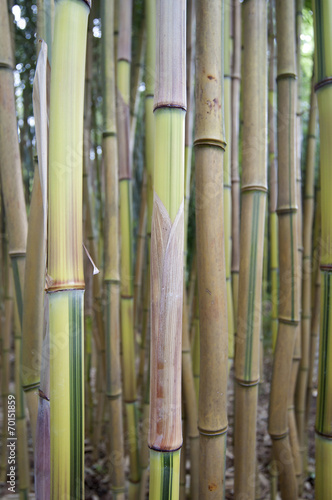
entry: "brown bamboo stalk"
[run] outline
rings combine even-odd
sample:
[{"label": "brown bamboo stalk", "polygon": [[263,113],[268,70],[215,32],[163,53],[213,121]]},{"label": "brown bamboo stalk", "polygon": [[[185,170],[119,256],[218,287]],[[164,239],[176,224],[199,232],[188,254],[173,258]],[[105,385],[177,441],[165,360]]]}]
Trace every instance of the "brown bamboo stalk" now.
[{"label": "brown bamboo stalk", "polygon": [[260,374],[260,341],[261,319],[264,240],[267,189],[266,150],[267,128],[267,22],[266,1],[252,0],[243,4],[243,41],[244,45],[243,68],[243,146],[241,230],[241,245],[238,308],[238,321],[236,342],[235,371],[235,411],[234,446],[235,480],[234,485],[235,497],[245,495],[249,499],[255,499],[256,455],[256,425],[258,390]]},{"label": "brown bamboo stalk", "polygon": [[199,499],[223,498],[226,436],[228,423],[226,407],[228,342],[226,285],[223,216],[223,157],[226,144],[223,132],[222,81],[223,76],[222,61],[222,1],[209,0],[196,2],[197,37],[196,42],[196,122],[195,126],[196,208],[197,273],[198,281],[200,328],[200,367],[199,416],[200,448],[200,470]]},{"label": "brown bamboo stalk", "polygon": [[298,280],[297,271],[298,250],[296,220],[297,207],[296,190],[296,123],[295,119],[296,101],[295,25],[295,7],[293,1],[277,0],[276,5],[278,56],[278,75],[277,79],[278,97],[278,203],[280,290],[279,303],[279,325],[271,387],[269,422],[269,431],[273,444],[273,452],[280,474],[280,484],[283,499],[294,499],[297,495],[297,485],[293,459],[289,442],[288,413],[287,409],[288,403],[289,380],[291,379],[292,361],[299,318]]}]

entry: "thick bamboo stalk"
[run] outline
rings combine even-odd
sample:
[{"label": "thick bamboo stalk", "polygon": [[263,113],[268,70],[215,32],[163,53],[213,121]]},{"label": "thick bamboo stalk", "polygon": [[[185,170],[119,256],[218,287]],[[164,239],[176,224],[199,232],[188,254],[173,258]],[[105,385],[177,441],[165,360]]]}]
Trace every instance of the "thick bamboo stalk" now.
[{"label": "thick bamboo stalk", "polygon": [[49,304],[50,344],[51,457],[51,499],[73,497],[77,499],[83,498],[84,470],[84,420],[83,415],[84,401],[83,336],[83,305],[84,293],[82,231],[82,150],[83,128],[84,76],[86,49],[87,24],[89,5],[85,1],[61,0],[56,4],[51,84],[49,163],[48,264],[47,275]]},{"label": "thick bamboo stalk", "polygon": [[332,8],[331,1],[327,0],[319,2],[313,2],[314,12],[315,49],[315,71],[317,70],[317,83],[315,87],[318,105],[320,130],[320,168],[321,190],[321,266],[321,308],[319,354],[317,410],[315,427],[316,435],[316,498],[329,498],[332,494],[332,477],[331,473],[332,463],[332,352],[331,309],[332,261],[332,230],[330,213],[331,209],[331,201],[332,179],[330,164],[332,149],[330,133],[331,127],[332,103],[332,74],[331,55],[332,33]]},{"label": "thick bamboo stalk", "polygon": [[112,490],[114,498],[121,500],[125,498],[124,455],[122,409],[122,392],[120,354],[120,294],[119,251],[118,176],[116,126],[115,83],[114,33],[114,1],[102,1],[103,50],[104,107],[103,153],[104,157],[105,183],[104,252],[104,290],[106,297],[106,322],[105,326],[106,342],[106,393],[109,400],[110,430],[111,458],[111,474]]},{"label": "thick bamboo stalk", "polygon": [[311,306],[312,270],[312,237],[314,213],[314,198],[315,164],[316,141],[315,132],[316,128],[317,106],[315,92],[312,84],[310,112],[309,118],[306,160],[304,199],[303,236],[304,247],[303,260],[302,295],[302,312],[301,337],[302,354],[296,392],[296,416],[299,439],[302,456],[302,460],[305,460],[306,450],[306,421],[305,417],[310,353]]},{"label": "thick bamboo stalk", "polygon": [[276,0],[278,59],[278,75],[277,79],[278,101],[278,203],[280,288],[279,299],[279,323],[271,387],[269,422],[269,430],[273,443],[273,452],[280,475],[280,485],[283,499],[292,499],[297,497],[297,486],[294,465],[290,447],[288,424],[288,413],[287,409],[292,367],[292,360],[295,344],[297,328],[299,320],[299,304],[298,287],[299,283],[297,273],[298,253],[296,217],[297,210],[296,187],[296,123],[295,119],[296,99],[295,28],[295,7],[292,1]]},{"label": "thick bamboo stalk", "polygon": [[186,9],[186,2],[182,0],[178,2],[161,0],[157,7],[156,44],[156,82],[154,102],[155,132],[155,159],[153,211],[151,235],[151,369],[150,392],[150,428],[149,437],[150,457],[150,498],[161,499],[171,498],[175,500],[179,498],[180,450],[182,444],[181,413],[181,361],[183,286],[184,202],[184,138],[186,99],[185,31]]},{"label": "thick bamboo stalk", "polygon": [[199,412],[200,452],[200,467],[199,498],[203,500],[207,498],[224,498],[225,451],[227,428],[228,424],[226,411],[228,338],[227,317],[225,257],[223,213],[223,158],[226,144],[223,132],[222,59],[222,21],[223,1],[197,1],[196,6],[197,33],[196,46],[196,122],[195,126],[196,212],[197,270],[198,284],[200,328],[200,368]]},{"label": "thick bamboo stalk", "polygon": [[239,0],[233,0],[233,63],[232,72],[231,95],[232,121],[231,119],[231,167],[232,219],[232,260],[231,264],[232,284],[234,319],[234,337],[236,336],[238,305],[238,285],[240,261],[240,188],[239,165],[239,134],[240,112],[241,63],[241,5]]},{"label": "thick bamboo stalk", "polygon": [[132,221],[131,160],[129,139],[130,135],[130,81],[132,0],[120,2],[119,9],[119,33],[117,61],[117,84],[118,96],[117,117],[118,151],[120,194],[121,261],[121,328],[124,378],[123,383],[123,398],[125,402],[127,419],[127,428],[130,438],[129,442],[130,466],[130,487],[129,498],[138,494],[138,488],[140,477],[137,428],[137,400],[135,362],[134,316],[133,301],[133,288]]},{"label": "thick bamboo stalk", "polygon": [[267,188],[266,154],[267,126],[267,23],[266,1],[250,0],[243,4],[243,20],[244,24],[243,37],[244,50],[243,71],[243,144],[241,234],[241,246],[238,307],[238,319],[236,343],[235,374],[235,426],[234,430],[235,446],[234,450],[235,472],[235,497],[244,495],[248,498],[255,499],[256,453],[256,426],[258,387],[260,372],[260,344],[264,238]]}]

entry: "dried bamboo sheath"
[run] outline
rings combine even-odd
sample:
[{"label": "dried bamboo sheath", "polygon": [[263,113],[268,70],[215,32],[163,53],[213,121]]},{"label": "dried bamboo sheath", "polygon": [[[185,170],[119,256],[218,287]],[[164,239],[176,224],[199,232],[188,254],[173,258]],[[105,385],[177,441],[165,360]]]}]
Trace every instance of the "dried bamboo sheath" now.
[{"label": "dried bamboo sheath", "polygon": [[330,134],[331,130],[332,102],[332,73],[331,56],[332,34],[332,15],[331,2],[326,0],[313,2],[314,8],[314,17],[316,57],[315,66],[317,70],[317,83],[315,87],[318,105],[320,129],[320,143],[321,149],[320,158],[322,230],[321,237],[321,307],[318,380],[318,392],[316,422],[315,426],[316,434],[316,498],[330,498],[332,494],[332,400],[331,396],[332,390],[332,309],[331,305],[332,295],[332,251],[331,196],[332,185],[331,164],[332,147]]},{"label": "dried bamboo sheath", "polygon": [[223,132],[222,85],[222,0],[209,0],[196,2],[197,35],[196,44],[196,113],[195,134],[196,202],[197,267],[200,323],[200,378],[199,403],[200,463],[199,499],[222,498],[224,494],[224,478],[227,419],[226,407],[228,342],[225,261],[223,216],[223,159],[225,147],[225,140]]},{"label": "dried bamboo sheath", "polygon": [[269,423],[269,432],[273,441],[273,451],[280,473],[280,481],[282,497],[286,499],[294,499],[297,495],[297,486],[288,430],[288,407],[293,355],[299,320],[299,296],[298,292],[299,282],[297,274],[298,254],[298,241],[296,216],[297,210],[296,179],[296,79],[295,50],[295,9],[293,1],[277,0],[276,4],[277,20],[278,68],[277,86],[278,94],[278,202],[279,242],[280,291],[279,298],[279,322],[271,389]]},{"label": "dried bamboo sheath", "polygon": [[266,150],[267,128],[267,62],[266,58],[267,46],[267,16],[265,0],[247,0],[243,6],[244,33],[243,98],[243,153],[241,231],[241,249],[239,283],[238,321],[236,343],[235,372],[236,388],[235,397],[235,496],[247,495],[246,498],[255,498],[256,454],[256,422],[258,387],[260,373],[260,345],[262,280],[266,199],[267,191]]}]

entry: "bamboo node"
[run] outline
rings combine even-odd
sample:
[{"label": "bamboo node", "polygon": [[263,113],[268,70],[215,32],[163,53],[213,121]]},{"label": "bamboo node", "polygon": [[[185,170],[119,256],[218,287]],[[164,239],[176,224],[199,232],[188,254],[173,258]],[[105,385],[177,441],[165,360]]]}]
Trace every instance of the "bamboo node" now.
[{"label": "bamboo node", "polygon": [[226,149],[227,143],[224,141],[216,139],[204,138],[199,138],[201,139],[196,139],[194,142],[194,147],[199,146],[213,146],[221,148],[224,152]]},{"label": "bamboo node", "polygon": [[248,381],[236,378],[235,379],[236,383],[241,386],[246,387],[253,387],[259,384],[260,380],[260,378],[257,379],[253,381]]},{"label": "bamboo node", "polygon": [[224,428],[217,430],[209,430],[203,429],[199,426],[198,425],[198,429],[201,435],[210,436],[218,436],[222,435],[226,433],[228,429],[228,425],[227,424]]},{"label": "bamboo node", "polygon": [[332,83],[332,77],[326,77],[315,85],[314,87],[315,93],[323,87],[328,85]]},{"label": "bamboo node", "polygon": [[276,79],[277,83],[280,80],[291,78],[297,80],[297,75],[294,73],[281,73],[283,74],[279,74]]},{"label": "bamboo node", "polygon": [[241,191],[243,193],[250,191],[260,191],[266,193],[268,192],[268,190],[266,186],[255,184],[249,184],[251,185],[242,186]]}]

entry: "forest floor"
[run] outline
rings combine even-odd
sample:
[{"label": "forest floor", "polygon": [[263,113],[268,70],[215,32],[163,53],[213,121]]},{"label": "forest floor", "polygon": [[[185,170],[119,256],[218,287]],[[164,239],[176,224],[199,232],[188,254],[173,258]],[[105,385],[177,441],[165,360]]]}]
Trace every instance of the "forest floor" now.
[{"label": "forest floor", "polygon": [[[264,376],[260,384],[257,416],[257,449],[259,488],[255,499],[267,500],[271,498],[270,489],[271,484],[269,470],[271,459],[271,440],[267,431],[270,385],[272,370],[272,355],[270,349],[266,349],[264,361]],[[110,478],[108,470],[107,435],[108,422],[104,422],[103,436],[96,455],[92,445],[86,439],[85,454],[85,500],[112,500]],[[233,409],[234,395],[233,370],[231,370],[229,381],[228,396],[228,416],[229,420],[228,443],[226,454],[226,500],[234,499],[234,466],[233,443]],[[300,498],[304,500],[310,500],[315,498],[314,489],[314,429],[316,396],[316,389],[314,386],[309,424],[308,447],[309,451],[307,472],[304,481],[303,491]],[[15,500],[19,495],[9,493],[5,484],[0,482],[0,498],[8,500]],[[32,443],[29,439],[29,450],[31,469],[31,483],[33,486],[33,462]],[[187,464],[187,490],[189,494],[190,476],[190,463],[188,459]],[[0,427],[2,424],[2,410],[0,416]],[[31,492],[30,500],[36,498]],[[126,466],[128,471],[129,463],[127,458]]]},{"label": "forest floor", "polygon": [[[264,363],[264,376],[259,387],[259,394],[257,418],[257,449],[259,488],[255,499],[266,500],[271,499],[271,492],[270,468],[272,444],[268,431],[268,415],[271,377],[272,373],[272,354],[270,349],[266,349]],[[99,459],[95,463],[92,458],[92,447],[87,447],[86,452],[85,490],[86,500],[111,500],[109,477],[107,470],[107,456],[105,443],[101,443],[99,450]],[[234,466],[233,443],[233,425],[234,421],[233,414],[234,391],[233,376],[233,371],[231,369],[228,392],[228,417],[229,421],[228,442],[226,454],[226,500],[234,500]],[[312,397],[312,402],[309,423],[308,447],[309,451],[307,472],[304,479],[303,491],[300,498],[304,500],[311,500],[315,498],[314,489],[314,430],[316,397]],[[187,464],[187,490],[189,496],[190,474],[190,463],[188,459]],[[317,388],[314,387],[314,396]],[[278,493],[276,498],[281,498]]]}]

